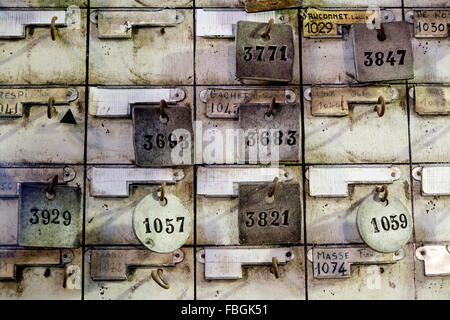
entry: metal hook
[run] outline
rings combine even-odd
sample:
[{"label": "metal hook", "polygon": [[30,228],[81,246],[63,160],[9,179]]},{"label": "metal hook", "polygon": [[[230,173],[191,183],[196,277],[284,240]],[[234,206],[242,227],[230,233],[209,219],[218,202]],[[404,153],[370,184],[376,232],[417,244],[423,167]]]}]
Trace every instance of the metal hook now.
[{"label": "metal hook", "polygon": [[163,288],[165,289],[169,289],[170,287],[170,285],[168,281],[164,275],[162,269],[157,269],[157,271],[153,270],[151,273],[151,276],[155,282]]},{"label": "metal hook", "polygon": [[48,119],[51,119],[53,117],[56,110],[56,108],[52,105],[56,102],[54,97],[53,96],[49,98],[48,102],[47,113]]},{"label": "metal hook", "polygon": [[273,256],[272,261],[271,273],[273,273],[276,279],[279,279],[280,277],[280,273],[278,265],[279,263],[277,258]]},{"label": "metal hook", "polygon": [[167,106],[167,104],[165,100],[163,99],[161,100],[160,101],[160,109],[159,111],[160,117],[165,119],[168,120],[168,117],[164,110]]},{"label": "metal hook", "polygon": [[387,185],[384,185],[380,187],[376,187],[376,191],[379,193],[384,192],[384,194],[382,198],[380,198],[381,203],[382,202],[386,202],[388,197],[388,189]]},{"label": "metal hook", "polygon": [[54,199],[55,197],[54,187],[55,187],[58,182],[58,175],[55,175],[49,184],[49,185],[46,191],[46,197],[50,200]]},{"label": "metal hook", "polygon": [[275,104],[276,101],[275,97],[273,97],[269,106],[269,108],[265,114],[266,117],[269,117],[273,115],[273,111]]},{"label": "metal hook", "polygon": [[[381,96],[379,96],[377,103],[378,105],[375,106],[374,111],[376,111],[379,117],[382,117],[384,115],[386,107],[384,98]],[[381,104],[381,108],[380,106]]]},{"label": "metal hook", "polygon": [[378,29],[377,34],[377,38],[379,41],[383,41],[386,40],[386,35],[384,29],[383,24],[380,24],[380,29]]},{"label": "metal hook", "polygon": [[274,23],[274,19],[272,18],[271,18],[268,23],[267,29],[262,33],[261,34],[262,37],[268,37],[272,28]]},{"label": "metal hook", "polygon": [[273,181],[273,182],[272,186],[270,190],[267,194],[268,197],[270,198],[274,196],[278,182],[279,178],[277,177],[275,177]]},{"label": "metal hook", "polygon": [[162,182],[160,189],[159,188],[160,193],[159,200],[161,205],[165,206],[167,204],[167,200],[165,196],[166,192],[166,182]]},{"label": "metal hook", "polygon": [[51,26],[50,30],[51,32],[51,37],[53,41],[55,41],[57,36],[58,36],[58,32],[56,26],[55,27],[55,22],[58,18],[57,16],[53,16],[51,22]]}]

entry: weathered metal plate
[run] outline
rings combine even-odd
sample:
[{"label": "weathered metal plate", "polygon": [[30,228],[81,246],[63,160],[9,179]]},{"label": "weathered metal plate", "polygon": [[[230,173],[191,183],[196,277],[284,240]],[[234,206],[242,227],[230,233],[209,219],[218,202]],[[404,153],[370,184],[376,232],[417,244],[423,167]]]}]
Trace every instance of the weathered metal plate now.
[{"label": "weathered metal plate", "polygon": [[[23,34],[21,29],[14,34],[26,35],[24,39],[0,39],[0,45],[4,49],[0,51],[0,63],[2,66],[2,72],[0,75],[0,83],[5,84],[62,84],[67,86],[67,84],[82,84],[85,82],[86,32],[86,9],[75,10],[74,20],[72,19],[75,23],[67,26],[58,28],[58,35],[55,41],[51,40],[50,23],[53,16],[51,11],[24,11],[28,14],[34,14],[44,12],[48,17],[48,22],[46,26],[28,27],[25,34]],[[64,16],[55,21],[57,24],[64,21]],[[67,11],[61,13],[67,15],[72,11],[69,7]],[[10,12],[22,12],[20,11],[7,11]]]},{"label": "weathered metal plate", "polygon": [[88,171],[88,178],[90,182],[90,195],[94,197],[128,197],[130,194],[130,185],[135,184],[143,185],[146,184],[159,184],[163,182],[169,183],[175,183],[184,178],[184,174],[183,170],[156,168],[132,168],[94,167]]},{"label": "weathered metal plate", "polygon": [[274,87],[264,88],[224,88],[209,88],[200,92],[200,100],[205,103],[206,115],[209,118],[214,118],[239,119],[239,105],[249,103],[270,103],[272,98],[276,98],[276,101],[282,101],[285,103],[292,103],[296,101],[296,95],[294,91],[287,89],[279,89]]},{"label": "weathered metal plate", "polygon": [[309,98],[306,94],[306,89],[305,92],[305,98],[311,102],[311,114],[314,116],[345,116],[349,114],[349,108],[350,104],[371,104],[372,106],[378,102],[379,97],[383,97],[386,104],[389,104],[398,94],[397,90],[389,86],[335,86],[317,86],[313,85],[310,90],[307,89],[309,93]]},{"label": "weathered metal plate", "polygon": [[275,177],[279,177],[280,182],[288,181],[292,179],[292,174],[283,168],[273,167],[239,167],[197,167],[197,194],[201,195],[217,197],[229,197],[238,196],[238,184],[244,182],[271,182]]},{"label": "weathered metal plate", "polygon": [[[156,192],[161,186],[161,182],[166,181],[166,193],[176,195],[189,211],[192,222],[194,218],[193,193],[193,167],[186,167],[182,169],[148,168],[141,168],[117,166],[106,168],[88,167],[88,179],[91,179],[87,186],[86,211],[86,236],[85,240],[87,245],[142,245],[133,229],[133,212],[140,201],[147,196]],[[98,174],[93,171],[99,170],[108,169],[99,173],[102,179],[91,178]],[[193,232],[185,244],[189,245],[193,244]],[[167,171],[172,175],[166,176]]]},{"label": "weathered metal plate", "polygon": [[427,196],[450,195],[450,167],[446,166],[442,166],[438,167],[418,167],[413,170],[413,179],[421,181],[421,187],[422,195]]},{"label": "weathered metal plate", "polygon": [[192,231],[191,215],[189,211],[177,197],[171,194],[166,194],[163,201],[160,201],[159,194],[156,192],[142,199],[137,205],[133,214],[133,229],[137,237],[143,245],[152,251],[162,253],[170,253],[182,247],[189,237]]},{"label": "weathered metal plate", "polygon": [[67,248],[78,248],[80,245],[82,219],[81,206],[81,190],[77,187],[55,185],[54,190],[55,197],[51,200],[46,197],[46,192],[48,188],[48,184],[34,183],[20,183],[20,189],[19,208],[18,231],[18,245],[32,247]]},{"label": "weathered metal plate", "polygon": [[[169,12],[176,12],[179,17],[183,16],[183,21],[175,26],[171,27],[153,27],[137,28],[132,34],[130,39],[102,39],[97,26],[91,20],[90,37],[89,81],[98,85],[172,85],[193,84],[193,17],[192,10],[184,9],[176,10],[170,9]],[[133,11],[122,10],[120,11],[128,14]]]},{"label": "weathered metal plate", "polygon": [[409,209],[398,199],[390,194],[384,204],[377,195],[373,194],[363,201],[358,209],[356,222],[360,236],[369,247],[378,252],[389,253],[396,252],[402,248],[410,239],[413,231],[413,219]]},{"label": "weathered metal plate", "polygon": [[392,183],[400,178],[401,172],[398,167],[363,167],[359,166],[343,167],[316,167],[310,166],[307,171],[307,175],[306,176],[309,181],[309,195],[315,197],[345,197],[349,196],[348,189],[349,184],[379,184]]},{"label": "weathered metal plate", "polygon": [[51,181],[54,176],[58,175],[58,183],[63,183],[71,181],[76,177],[76,172],[72,168],[67,167],[63,168],[0,168],[0,198],[15,198],[19,197],[19,184],[25,182],[40,182],[42,183]]},{"label": "weathered metal plate", "polygon": [[450,115],[450,86],[436,85],[438,86],[422,85],[417,85],[409,90],[413,90],[415,111],[420,115]]},{"label": "weathered metal plate", "polygon": [[409,11],[406,13],[407,21],[413,20],[414,26],[414,36],[417,38],[447,38],[449,35],[448,28],[448,24],[450,24],[450,10],[416,10],[412,11]]},{"label": "weathered metal plate", "polygon": [[142,27],[172,27],[181,22],[183,18],[180,14],[177,20],[177,14],[176,10],[154,10],[150,11],[100,11],[93,13],[98,25],[98,37],[101,39],[132,39],[132,32],[133,28]]},{"label": "weathered metal plate", "polygon": [[[375,253],[375,257],[386,257],[385,263],[380,263],[365,265],[354,264],[349,277],[342,279],[339,273],[339,278],[333,279],[316,278],[314,275],[315,270],[313,268],[318,266],[308,262],[308,276],[307,280],[308,290],[308,297],[312,300],[378,300],[412,300],[415,298],[414,275],[414,265],[412,245],[409,245],[404,248],[403,260],[397,261],[393,258],[394,254],[383,254]],[[356,246],[339,246],[339,250],[345,250],[349,247],[358,247]],[[323,248],[327,248],[337,249],[335,245]],[[330,264],[329,270],[333,271],[333,265]],[[366,249],[366,252],[374,253],[372,250]],[[310,251],[315,249],[313,247],[309,247]],[[365,259],[371,259],[370,256]],[[328,260],[322,260],[324,263]]]},{"label": "weathered metal plate", "polygon": [[0,88],[0,118],[7,118],[22,117],[26,106],[30,107],[34,105],[43,105],[47,106],[51,97],[55,99],[53,105],[66,104],[75,100],[78,98],[78,91],[73,88],[47,88],[43,89],[29,88],[20,89],[12,88]]},{"label": "weathered metal plate", "polygon": [[269,104],[241,104],[239,108],[239,126],[241,130],[238,143],[240,161],[247,163],[268,163],[289,161],[297,163],[300,159],[300,114],[299,105],[295,103],[292,104],[274,103],[273,113],[269,118],[266,114],[269,108]]},{"label": "weathered metal plate", "polygon": [[256,12],[272,10],[276,10],[292,8],[301,6],[302,2],[301,0],[249,0],[245,0],[245,10],[248,12]]},{"label": "weathered metal plate", "polygon": [[[35,250],[19,248],[4,248],[0,249],[0,280],[17,280],[17,266],[60,266],[71,262],[74,257],[72,252],[67,250]],[[64,257],[62,256],[64,251]]]},{"label": "weathered metal plate", "polygon": [[414,78],[413,55],[411,43],[410,25],[406,22],[392,22],[382,24],[385,34],[385,40],[380,40],[377,35],[377,30],[370,30],[366,25],[356,24],[352,25],[351,30],[351,35],[353,39],[355,65],[356,67],[356,79],[361,82],[409,79]]},{"label": "weathered metal plate", "polygon": [[269,36],[263,37],[262,34],[268,29],[268,23],[262,23],[246,21],[238,21],[236,28],[236,77],[240,79],[262,80],[288,82],[292,80],[293,69],[295,54],[293,39],[293,31],[290,25],[273,24]]},{"label": "weathered metal plate", "polygon": [[165,117],[160,116],[160,106],[135,106],[132,111],[133,124],[134,128],[134,142],[136,165],[141,167],[154,166],[158,167],[178,165],[189,165],[193,164],[194,147],[194,139],[191,109],[186,106],[179,106],[164,109]]},{"label": "weathered metal plate", "polygon": [[185,97],[185,93],[183,89],[175,88],[171,89],[153,88],[108,88],[92,87],[89,89],[90,101],[89,114],[98,117],[124,117],[131,116],[131,105],[138,104],[157,104],[162,100],[169,104],[182,101]]},{"label": "weathered metal plate", "polygon": [[374,109],[375,105],[359,104],[350,105],[349,116],[339,118],[331,117],[319,117],[312,115],[311,103],[305,99],[304,107],[305,125],[305,160],[307,164],[342,163],[392,163],[401,162],[405,163],[409,161],[408,121],[405,94],[405,86],[390,86],[398,91],[398,97],[386,106],[384,115],[380,118]]},{"label": "weathered metal plate", "polygon": [[93,281],[122,281],[127,280],[128,270],[130,268],[169,267],[175,267],[176,264],[182,262],[184,258],[184,253],[180,249],[172,253],[155,253],[148,250],[136,249],[91,249],[89,258],[90,266],[90,275]]},{"label": "weathered metal plate", "polygon": [[197,264],[196,291],[198,300],[245,300],[250,297],[257,300],[276,300],[280,299],[287,300],[304,300],[306,292],[305,283],[305,273],[304,250],[302,246],[293,246],[289,248],[293,250],[294,259],[283,265],[279,265],[280,275],[278,279],[270,272],[270,266],[266,265],[253,265],[249,267],[243,267],[242,279],[228,280],[215,280],[213,281],[205,279],[205,264],[200,262],[197,258]]},{"label": "weathered metal plate", "polygon": [[[146,249],[138,249],[134,247],[98,247],[86,252],[84,280],[85,287],[84,296],[86,300],[194,300],[194,254],[192,248],[183,248],[184,259],[180,262],[174,263],[174,259],[173,254],[164,255],[154,253]],[[91,276],[92,262],[89,262],[90,256],[95,250],[107,252],[114,252],[120,255],[114,257],[110,254],[103,253],[105,258],[97,261],[100,265],[104,265],[104,269],[106,273],[100,273],[100,276],[109,275],[109,271],[112,271],[111,278],[102,280],[93,280]],[[165,276],[170,285],[170,289],[166,290],[162,288],[152,279],[151,272],[158,268],[162,268]],[[162,258],[164,256],[172,258],[167,261],[169,265],[158,267],[158,262],[164,262]],[[125,265],[128,272],[124,274],[122,271]],[[118,269],[109,269],[114,266],[118,266]],[[116,280],[116,275],[120,277],[120,281]],[[144,259],[138,260],[135,259],[141,257]],[[141,253],[134,253],[137,251],[141,251]],[[127,261],[128,257],[133,258]],[[107,265],[108,260],[111,264]],[[134,265],[130,264],[131,261]]]},{"label": "weathered metal plate", "polygon": [[277,258],[280,265],[283,265],[294,259],[294,254],[292,248],[253,248],[231,247],[207,247],[197,252],[197,260],[205,264],[205,269],[204,278],[207,280],[221,280],[219,279],[232,280],[243,278],[242,267],[244,266],[261,265],[272,265],[272,258]]},{"label": "weathered metal plate", "polygon": [[405,254],[403,250],[393,253],[380,253],[364,247],[315,247],[308,250],[307,256],[309,261],[313,263],[314,277],[318,279],[326,279],[333,278],[337,279],[344,278],[348,278],[352,276],[351,271],[351,266],[355,264],[363,265],[374,264],[372,265],[391,264],[403,259]]},{"label": "weathered metal plate", "polygon": [[303,23],[303,36],[306,37],[333,38],[342,38],[342,25],[360,24],[373,25],[379,26],[380,23],[392,22],[394,16],[392,12],[387,10],[380,11],[380,8],[370,7],[365,10],[323,10],[315,8],[311,8],[303,9],[301,12]]},{"label": "weathered metal plate", "polygon": [[424,261],[425,273],[426,276],[446,276],[450,275],[450,246],[440,245],[428,245],[417,248],[415,254],[418,259]]},{"label": "weathered metal plate", "polygon": [[[15,106],[17,106],[17,117],[8,117],[0,113],[0,160],[4,166],[29,163],[66,164],[81,164],[83,160],[84,149],[85,103],[84,88],[80,87],[69,88],[32,88],[28,87],[14,88],[1,87],[0,91],[6,99],[0,102],[5,113],[7,104],[14,105],[14,114],[16,111]],[[49,120],[47,113],[47,105],[50,96],[55,96],[55,115]],[[64,123],[63,118],[70,112],[75,120],[76,124]],[[12,94],[17,94],[16,98],[9,98]],[[22,102],[22,108],[19,107]]]},{"label": "weathered metal plate", "polygon": [[272,188],[272,183],[256,184],[251,184],[239,183],[239,243],[245,245],[261,245],[292,244],[301,242],[301,224],[300,187],[298,183],[278,183],[272,199],[267,196]]},{"label": "weathered metal plate", "polygon": [[[361,203],[370,195],[374,193],[376,187],[387,183],[385,182],[374,182],[371,184],[351,184],[348,188],[344,188],[344,184],[338,189],[349,196],[311,196],[311,185],[307,182],[305,191],[306,195],[306,229],[308,242],[314,244],[325,244],[336,243],[340,244],[355,243],[363,243],[358,231],[356,222],[357,210]],[[408,165],[397,165],[391,168],[381,168],[374,165],[367,165],[362,169],[373,169],[392,170],[391,172],[396,174],[393,178],[388,171],[385,176],[388,182],[388,192],[398,198],[411,210],[411,204],[410,173]],[[345,167],[350,170],[354,169],[358,170],[361,164]],[[334,184],[333,180],[325,179],[322,183]],[[330,169],[341,169],[334,166],[329,165],[323,168]],[[326,192],[328,194],[336,194],[337,192],[332,189]],[[329,177],[343,181],[339,175]],[[306,177],[310,174],[308,171]],[[326,187],[319,187],[321,189]]]}]

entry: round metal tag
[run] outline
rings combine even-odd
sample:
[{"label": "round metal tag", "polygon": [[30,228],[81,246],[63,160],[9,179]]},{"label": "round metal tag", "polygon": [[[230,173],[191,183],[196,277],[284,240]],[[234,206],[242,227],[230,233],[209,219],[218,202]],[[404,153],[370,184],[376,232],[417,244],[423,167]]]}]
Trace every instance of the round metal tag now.
[{"label": "round metal tag", "polygon": [[357,214],[357,225],[360,236],[369,247],[376,251],[386,253],[395,252],[403,247],[409,241],[412,231],[412,215],[403,203],[395,197],[389,196],[386,202],[382,202],[375,194],[366,199],[359,208]]},{"label": "round metal tag", "polygon": [[136,235],[140,242],[150,250],[161,253],[168,253],[180,248],[187,240],[191,232],[191,217],[188,210],[184,207],[180,199],[173,195],[169,194],[165,196],[166,201],[160,202],[157,191],[145,197],[139,202],[134,211],[133,218],[133,228]]}]

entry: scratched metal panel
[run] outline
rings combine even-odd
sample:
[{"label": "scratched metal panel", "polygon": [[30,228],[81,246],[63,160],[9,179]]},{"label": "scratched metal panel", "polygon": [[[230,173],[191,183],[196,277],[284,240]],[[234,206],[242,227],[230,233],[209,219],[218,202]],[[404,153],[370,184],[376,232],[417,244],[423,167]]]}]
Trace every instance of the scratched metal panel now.
[{"label": "scratched metal panel", "polygon": [[[45,163],[57,164],[59,163],[82,164],[84,156],[85,116],[85,91],[84,87],[75,87],[78,92],[78,98],[66,105],[55,105],[56,112],[52,119],[48,119],[47,114],[47,106],[41,106],[35,105],[27,109],[30,113],[24,112],[23,116],[19,118],[0,118],[0,161],[3,166],[18,164]],[[60,121],[69,109],[70,109],[77,123],[76,125],[72,124],[59,123]],[[1,91],[5,87],[0,87]]]},{"label": "scratched metal panel", "polygon": [[[41,300],[81,300],[81,289],[72,289],[68,287],[64,288],[65,268],[60,266],[56,267],[51,267],[41,266],[39,267],[25,267],[19,272],[17,280],[0,281],[0,299],[5,300],[32,300],[36,299]],[[75,258],[65,266],[77,266],[79,274],[81,278],[82,260],[82,249],[72,249]]]},{"label": "scratched metal panel", "polygon": [[0,0],[0,7],[55,7],[60,8],[67,7],[72,5],[80,7],[87,7],[88,0]]},{"label": "scratched metal panel", "polygon": [[[306,198],[306,213],[307,239],[308,243],[317,244],[338,243],[342,244],[349,243],[364,243],[359,235],[356,223],[356,216],[358,208],[362,202],[367,197],[375,191],[376,184],[349,185],[349,197],[311,197],[309,194],[309,185],[308,180],[305,188]],[[393,195],[397,198],[411,211],[410,175],[408,165],[394,165],[401,170],[401,178],[388,185],[389,195]]]},{"label": "scratched metal panel", "polygon": [[176,11],[182,13],[184,21],[172,27],[152,27],[132,28],[132,39],[99,39],[98,28],[91,20],[90,39],[89,79],[91,84],[116,85],[170,85],[193,84],[193,10],[180,9]]},{"label": "scratched metal panel", "polygon": [[[211,148],[211,138],[208,134],[208,130],[220,130],[224,139],[224,148],[223,155],[232,159],[238,159],[237,149],[233,148],[234,144],[230,143],[226,144],[226,131],[239,129],[239,119],[225,118],[211,118],[207,116],[207,103],[203,102],[200,97],[200,93],[204,90],[214,87],[201,86],[197,86],[197,98],[196,119],[198,128],[196,128],[196,139],[200,139],[199,136],[204,138],[201,140],[196,140],[196,163],[201,164],[207,163],[208,159],[204,159],[203,155]],[[300,108],[300,92],[298,87],[291,87],[276,87],[285,90],[292,90],[296,96],[295,102],[299,104]],[[248,89],[245,87],[230,86],[225,88],[228,89],[239,88],[243,90]],[[301,142],[301,128],[299,128],[299,138]],[[299,151],[299,159],[301,159],[301,150]],[[300,126],[301,124],[301,120],[299,120]],[[202,141],[201,145],[198,141]],[[225,160],[221,163],[225,163]]]},{"label": "scratched metal panel", "polygon": [[312,263],[308,261],[308,298],[311,300],[360,300],[410,300],[414,299],[415,290],[414,285],[414,265],[412,245],[404,245],[405,257],[401,260],[393,264],[373,265],[356,265],[352,266],[352,274],[351,278],[343,279],[317,279],[313,277]]},{"label": "scratched metal panel", "polygon": [[[88,163],[102,163],[135,164],[135,158],[133,136],[133,122],[130,115],[128,118],[104,118],[88,115],[87,160]],[[179,102],[178,105],[193,108],[193,87],[186,87],[176,86],[183,89],[186,95],[184,100]]]},{"label": "scratched metal panel", "polygon": [[151,271],[158,268],[130,268],[127,277],[127,281],[93,281],[90,275],[90,263],[85,258],[85,283],[84,294],[86,300],[194,300],[194,256],[193,249],[188,247],[184,247],[180,249],[184,252],[184,260],[173,267],[163,267],[164,275],[170,283],[170,289],[166,290],[160,287],[151,277]]},{"label": "scratched metal panel", "polygon": [[[425,276],[424,261],[416,260],[415,263],[416,272],[415,277],[416,277],[417,299],[420,300],[450,300],[450,276]],[[437,243],[427,243],[419,244],[419,242],[416,246],[417,248],[423,245],[434,244],[439,244]],[[444,246],[447,243],[443,243]]]},{"label": "scratched metal panel", "polygon": [[[223,198],[208,196],[197,195],[197,245],[239,245],[238,214],[239,199],[230,197]],[[293,174],[293,179],[288,182],[298,182],[300,185],[300,196],[302,193],[302,168],[295,166],[288,166],[284,168]],[[301,221],[303,221],[303,209],[304,205],[302,199],[299,199],[301,208]],[[303,228],[300,241],[303,242]]]},{"label": "scratched metal panel", "polygon": [[[279,266],[280,272],[280,278],[276,279],[270,271],[270,266],[243,266],[243,278],[235,280],[205,280],[204,264],[197,261],[197,300],[204,300],[272,300],[282,299],[289,300],[305,300],[305,277],[304,254],[304,248],[299,246],[292,247],[295,258],[286,264]],[[197,248],[198,251],[203,248]]]},{"label": "scratched metal panel", "polygon": [[450,216],[447,209],[450,207],[450,196],[425,196],[421,194],[421,181],[413,180],[413,197],[415,233],[416,240],[421,242],[450,241]]},{"label": "scratched metal panel", "polygon": [[450,133],[449,122],[450,116],[446,115],[419,115],[414,108],[414,102],[410,97],[410,126],[411,154],[412,162],[450,162],[450,146],[448,142],[450,138]]},{"label": "scratched metal panel", "polygon": [[2,71],[0,74],[0,84],[7,84],[85,84],[86,37],[87,9],[81,9],[81,19],[80,23],[67,27],[58,27],[58,36],[54,42],[51,38],[50,27],[26,27],[26,38],[22,39],[0,39],[0,64]]},{"label": "scratched metal panel", "polygon": [[166,7],[170,8],[181,7],[193,7],[193,0],[168,0],[170,1],[164,0],[90,0],[90,8],[103,7],[123,7],[121,8],[130,7]]},{"label": "scratched metal panel", "polygon": [[404,0],[404,4],[405,8],[408,7],[448,7],[449,5],[448,0],[429,0],[425,1],[421,0]]},{"label": "scratched metal panel", "polygon": [[365,163],[382,162],[386,163],[405,162],[409,160],[407,109],[406,104],[405,87],[396,85],[399,94],[397,99],[386,105],[386,110],[383,117],[379,117],[373,108],[375,104],[354,105],[354,109],[349,111],[349,115],[342,117],[312,116],[311,109],[311,101],[304,100],[305,125],[305,163]]},{"label": "scratched metal panel", "polygon": [[[236,76],[236,55],[235,38],[222,39],[212,38],[207,38],[196,36],[196,70],[197,84],[201,85],[208,84],[238,84],[240,83]],[[300,83],[299,64],[298,14],[298,10],[280,10],[275,11],[289,16],[287,24],[292,26],[294,34],[294,47],[295,51],[293,71],[293,80],[288,83],[296,84]],[[252,81],[246,80],[245,83],[268,83],[261,81]]]},{"label": "scratched metal panel", "polygon": [[[350,28],[343,26],[343,38],[333,39],[322,39],[306,38],[302,36],[302,52],[303,84],[339,84],[354,83],[356,74],[355,68],[353,48],[352,40],[350,36]],[[394,15],[394,21],[402,21],[402,10],[397,8],[393,9],[390,8]]]},{"label": "scratched metal panel", "polygon": [[[140,243],[133,230],[132,221],[133,213],[136,206],[142,198],[158,190],[161,184],[143,185],[132,185],[130,188],[130,193],[129,197],[123,198],[104,198],[92,197],[90,194],[90,185],[87,181],[86,218],[86,245],[139,245]],[[193,181],[193,167],[183,167],[185,177],[181,180],[174,184],[167,184],[166,189],[166,193],[176,195],[182,202],[191,215],[191,221],[194,222],[193,196],[194,198]],[[186,245],[193,244],[193,229]]]},{"label": "scratched metal panel", "polygon": [[[0,245],[17,245],[18,215],[18,207],[19,198],[17,197],[13,198],[13,197],[4,198],[0,198]],[[74,169],[76,173],[75,179],[64,185],[72,186],[76,186],[81,188],[82,196],[83,198],[83,178],[84,180],[83,167],[81,166],[70,166],[70,168]],[[32,173],[33,169],[31,168],[27,168],[29,171],[30,181],[35,181],[31,178],[33,175]],[[25,177],[22,182],[27,182]]]}]

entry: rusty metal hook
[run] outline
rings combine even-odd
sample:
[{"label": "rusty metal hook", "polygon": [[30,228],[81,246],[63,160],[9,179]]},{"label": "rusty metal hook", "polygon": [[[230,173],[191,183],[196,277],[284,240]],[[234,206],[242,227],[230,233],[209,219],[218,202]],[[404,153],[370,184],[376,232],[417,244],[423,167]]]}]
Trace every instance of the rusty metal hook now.
[{"label": "rusty metal hook", "polygon": [[268,37],[272,28],[274,23],[274,19],[272,18],[271,18],[268,23],[267,29],[262,33],[261,32],[261,37]]},{"label": "rusty metal hook", "polygon": [[271,188],[267,194],[268,197],[270,198],[274,196],[276,189],[279,179],[278,177],[275,177],[273,181],[272,187]]},{"label": "rusty metal hook", "polygon": [[380,187],[376,187],[376,192],[380,193],[384,192],[384,194],[382,198],[380,198],[381,203],[382,202],[386,202],[388,197],[388,189],[387,185],[384,185]]},{"label": "rusty metal hook", "polygon": [[53,106],[55,103],[56,102],[54,96],[50,97],[48,101],[47,112],[48,119],[51,119],[53,117],[56,110],[57,109]]},{"label": "rusty metal hook", "polygon": [[57,16],[53,16],[51,22],[51,28],[50,26],[51,36],[52,40],[55,41],[57,36],[58,36],[58,32],[56,26],[55,27],[55,22],[58,18]]},{"label": "rusty metal hook", "polygon": [[166,192],[166,182],[162,182],[160,189],[159,187],[160,194],[159,198],[160,204],[164,206],[167,205],[167,200],[165,196]]},{"label": "rusty metal hook", "polygon": [[270,104],[268,109],[266,113],[265,114],[266,117],[271,117],[273,114],[273,112],[276,101],[275,97],[273,97]]},{"label": "rusty metal hook", "polygon": [[278,264],[279,264],[278,260],[275,256],[274,258],[273,256],[272,261],[271,273],[274,274],[275,278],[278,279],[280,278],[280,273]]},{"label": "rusty metal hook", "polygon": [[168,120],[168,116],[165,112],[164,110],[167,106],[167,104],[165,100],[163,99],[161,100],[160,101],[160,111],[159,109],[160,118],[164,118],[164,119]]},{"label": "rusty metal hook", "polygon": [[379,41],[383,41],[386,40],[386,36],[385,31],[383,25],[384,24],[380,24],[380,29],[377,30],[377,38]]},{"label": "rusty metal hook", "polygon": [[50,200],[54,199],[55,197],[54,187],[55,187],[58,182],[58,175],[55,175],[52,179],[46,191],[46,197]]},{"label": "rusty metal hook", "polygon": [[154,269],[151,273],[151,276],[156,283],[160,286],[165,289],[169,289],[170,287],[170,285],[163,273],[163,270],[159,268],[156,272]]},{"label": "rusty metal hook", "polygon": [[[376,111],[379,117],[382,117],[384,115],[386,107],[384,98],[381,96],[379,96],[377,103],[377,104],[374,109],[374,111]],[[380,106],[381,104],[381,108]]]}]

